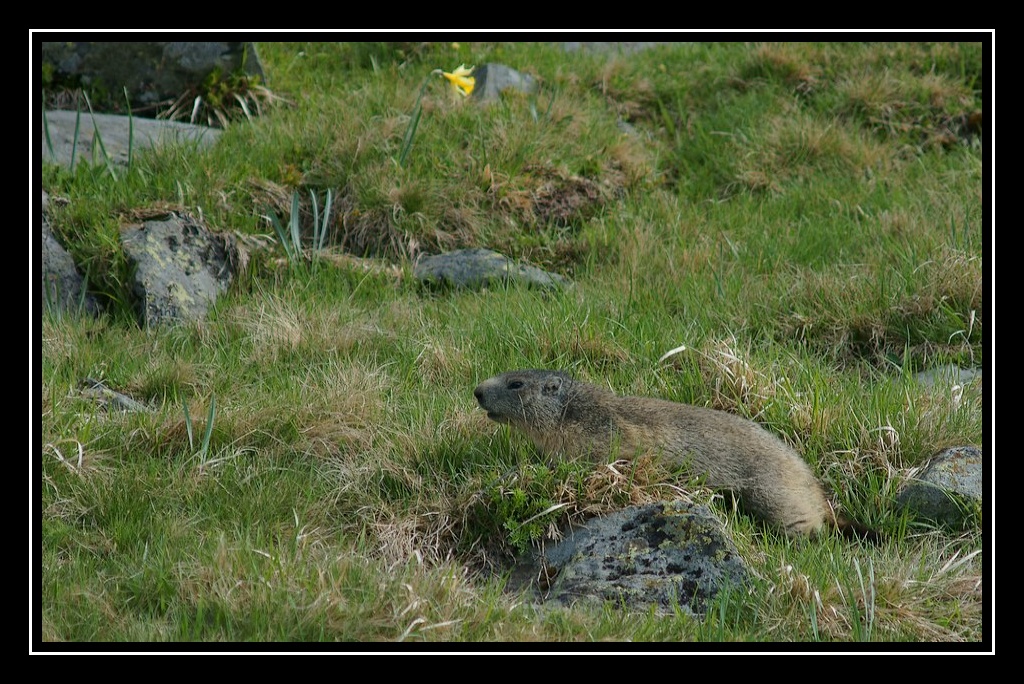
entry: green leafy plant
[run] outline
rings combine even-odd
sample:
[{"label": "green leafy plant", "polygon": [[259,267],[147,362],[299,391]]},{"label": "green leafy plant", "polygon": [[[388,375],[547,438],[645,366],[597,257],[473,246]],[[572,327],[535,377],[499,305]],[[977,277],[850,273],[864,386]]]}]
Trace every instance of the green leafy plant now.
[{"label": "green leafy plant", "polygon": [[331,210],[333,198],[332,190],[328,189],[325,194],[324,206],[322,216],[316,194],[313,190],[309,190],[313,217],[312,241],[308,257],[302,245],[301,228],[301,217],[299,191],[295,190],[292,195],[291,209],[286,230],[275,212],[271,211],[268,216],[290,263],[294,264],[304,260],[315,260],[324,248],[329,231]]},{"label": "green leafy plant", "polygon": [[509,480],[508,475],[500,477],[495,475],[484,486],[484,500],[493,517],[493,523],[503,528],[508,545],[518,553],[524,552],[535,542],[542,538],[550,524],[560,519],[561,512],[568,504],[555,501],[554,494],[558,484],[567,480],[572,469],[569,464],[559,464],[554,470],[544,465],[523,465],[516,471],[513,479]]},{"label": "green leafy plant", "polygon": [[261,83],[259,77],[242,72],[226,75],[220,70],[213,70],[200,84],[185,91],[158,117],[173,120],[186,120],[193,124],[198,123],[226,128],[232,120],[241,117],[251,121],[256,116],[262,116],[264,108],[283,99]]}]

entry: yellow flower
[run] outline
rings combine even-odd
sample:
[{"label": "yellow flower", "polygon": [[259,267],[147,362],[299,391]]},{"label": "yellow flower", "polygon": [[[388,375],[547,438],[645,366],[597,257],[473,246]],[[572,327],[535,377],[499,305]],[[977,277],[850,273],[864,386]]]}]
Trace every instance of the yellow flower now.
[{"label": "yellow flower", "polygon": [[454,90],[464,96],[471,95],[475,85],[475,78],[471,76],[474,67],[467,68],[462,64],[451,73],[447,72],[442,72],[442,74],[451,84]]}]

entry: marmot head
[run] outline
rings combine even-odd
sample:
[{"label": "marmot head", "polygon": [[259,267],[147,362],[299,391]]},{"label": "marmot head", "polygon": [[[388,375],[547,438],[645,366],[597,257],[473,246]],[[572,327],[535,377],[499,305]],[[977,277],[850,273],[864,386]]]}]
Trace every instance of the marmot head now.
[{"label": "marmot head", "polygon": [[501,423],[508,423],[522,427],[537,428],[556,425],[562,416],[568,390],[573,384],[572,378],[564,372],[543,370],[516,370],[497,375],[482,382],[474,389],[474,395],[491,420]]}]

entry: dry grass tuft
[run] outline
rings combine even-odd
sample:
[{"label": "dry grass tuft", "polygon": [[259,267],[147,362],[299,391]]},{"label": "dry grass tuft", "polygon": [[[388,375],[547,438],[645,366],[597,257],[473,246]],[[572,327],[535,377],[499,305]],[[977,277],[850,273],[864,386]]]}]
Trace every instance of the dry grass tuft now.
[{"label": "dry grass tuft", "polygon": [[655,455],[642,455],[630,460],[619,459],[611,463],[598,465],[585,480],[582,496],[577,496],[574,488],[569,482],[563,483],[557,500],[570,506],[571,516],[581,515],[587,517],[607,514],[621,509],[626,506],[634,506],[669,500],[680,500],[693,503],[708,503],[715,496],[711,490],[691,483],[680,484],[679,479],[663,461]]},{"label": "dry grass tuft", "polygon": [[81,350],[88,347],[90,340],[104,333],[108,330],[107,318],[86,316],[78,318],[71,324],[57,316],[43,315],[41,327],[40,348],[40,354],[42,358],[56,362],[64,360],[70,361],[78,357]]},{"label": "dry grass tuft", "polygon": [[375,511],[371,516],[372,521],[369,526],[376,544],[375,555],[388,565],[407,562],[412,559],[433,566],[450,559],[454,523],[448,514],[438,511],[397,515],[382,511]]},{"label": "dry grass tuft", "polygon": [[609,198],[618,194],[622,189],[611,181],[625,182],[625,175],[610,174],[601,182],[547,165],[531,165],[524,168],[519,188],[503,190],[496,194],[500,197],[494,206],[507,215],[506,223],[525,226],[528,231],[532,232],[551,227],[573,230],[579,229],[587,219],[591,218]]},{"label": "dry grass tuft", "polygon": [[255,311],[240,307],[228,312],[224,318],[234,322],[245,330],[251,346],[249,362],[268,363],[275,362],[282,352],[295,352],[303,338],[303,324],[300,312],[274,295],[262,301]]},{"label": "dry grass tuft", "polygon": [[980,421],[983,413],[984,391],[982,378],[977,378],[963,383],[939,382],[915,399],[914,412],[918,417],[915,428],[923,437],[924,453],[935,453],[944,448],[963,444],[963,437],[955,426],[965,419]]},{"label": "dry grass tuft", "polygon": [[946,247],[938,251],[936,258],[922,263],[917,269],[924,272],[924,281],[918,292],[911,298],[897,304],[898,309],[912,316],[921,316],[941,307],[948,302],[958,307],[965,307],[975,314],[973,320],[964,322],[981,326],[983,311],[983,265],[981,259],[969,256],[958,250]]},{"label": "dry grass tuft", "polygon": [[841,100],[840,111],[845,115],[862,121],[869,129],[918,144],[947,147],[970,136],[980,134],[980,125],[975,123],[981,117],[974,108],[974,95],[961,80],[937,73],[911,75],[887,69],[868,69],[859,74],[847,75],[838,81],[836,88]]},{"label": "dry grass tuft", "polygon": [[274,294],[267,294],[255,307],[236,307],[226,313],[226,319],[241,328],[245,333],[250,345],[247,361],[260,364],[272,363],[290,354],[308,351],[317,355],[325,354],[346,355],[357,345],[386,335],[382,327],[377,324],[375,315],[363,315],[354,311],[348,320],[342,318],[344,310],[337,307],[303,307],[289,302]]},{"label": "dry grass tuft", "polygon": [[814,91],[817,86],[821,71],[822,56],[818,50],[809,49],[805,46],[788,43],[767,43],[759,46],[753,51],[741,71],[741,78],[746,79],[769,77],[781,80],[800,94],[808,94]]},{"label": "dry grass tuft", "polygon": [[885,146],[857,134],[836,120],[826,120],[793,106],[788,110],[767,121],[755,135],[738,137],[740,157],[737,164],[737,184],[752,190],[768,190],[779,193],[787,181],[808,178],[820,173],[853,175],[888,166],[890,153]]},{"label": "dry grass tuft", "polygon": [[472,369],[472,354],[462,347],[462,341],[451,339],[441,342],[434,342],[427,339],[422,342],[420,352],[416,358],[416,365],[424,381],[433,384],[438,383],[442,384],[454,377],[465,377],[471,375]]},{"label": "dry grass tuft", "polygon": [[[228,542],[221,536],[211,561],[184,562],[175,567],[175,581],[182,599],[193,603],[201,600],[231,612],[269,611],[281,613],[277,606],[282,596],[289,596],[287,612],[269,623],[322,624],[329,632],[347,640],[447,638],[456,639],[462,619],[480,600],[479,592],[470,583],[465,569],[455,565],[427,563],[413,554],[388,562],[366,556],[361,549],[338,547],[320,529],[309,529],[296,519],[294,528],[280,533],[291,543],[264,547]],[[387,578],[382,582],[366,585],[367,577]],[[256,637],[273,638],[273,633]]]},{"label": "dry grass tuft", "polygon": [[608,372],[630,361],[629,352],[625,349],[612,337],[584,323],[574,328],[568,335],[564,330],[544,329],[539,344],[545,363],[564,367],[580,362],[601,372]]},{"label": "dry grass tuft", "polygon": [[613,186],[619,188],[632,188],[645,181],[653,181],[655,166],[652,154],[632,137],[626,137],[609,148],[607,153],[612,162],[611,167],[606,171]]},{"label": "dry grass tuft", "polygon": [[337,364],[332,361],[322,367],[310,368],[302,382],[295,422],[300,426],[301,446],[304,451],[325,456],[348,452],[362,453],[370,451],[380,437],[388,410],[387,397],[392,381],[383,370],[365,367],[358,364]]},{"label": "dry grass tuft", "polygon": [[403,230],[396,225],[395,217],[390,209],[377,207],[362,210],[350,205],[346,206],[343,200],[339,203],[342,226],[338,244],[346,251],[356,255],[392,258],[405,257],[413,261],[424,249],[425,244],[413,235]]},{"label": "dry grass tuft", "polygon": [[[936,258],[921,263],[907,276],[896,276],[881,284],[860,265],[836,270],[831,274],[803,272],[789,296],[801,305],[784,317],[778,333],[779,338],[806,340],[813,348],[844,361],[858,362],[865,359],[881,368],[890,368],[892,359],[901,357],[909,351],[912,359],[925,363],[936,355],[973,354],[972,344],[976,344],[982,331],[982,272],[980,259],[966,256],[958,250],[945,247],[938,250]],[[883,219],[889,230],[899,231],[911,226],[909,217],[894,212]],[[938,337],[935,329],[948,330],[954,326],[960,326],[955,334]],[[885,299],[885,308],[868,305]],[[915,338],[930,337],[924,340],[908,338],[908,330]]]},{"label": "dry grass tuft", "polygon": [[706,383],[713,391],[711,408],[742,414],[741,407],[751,416],[759,415],[774,399],[779,383],[769,373],[757,369],[746,360],[751,356],[750,349],[744,351],[737,348],[739,343],[734,337],[713,342],[706,351],[697,351],[700,356],[699,366]]},{"label": "dry grass tuft", "polygon": [[145,370],[145,376],[140,382],[136,383],[143,398],[158,401],[166,399],[169,393],[180,390],[189,389],[195,391],[201,384],[203,378],[208,376],[208,370],[193,361],[177,357],[171,358],[155,357],[150,359]]},{"label": "dry grass tuft", "polygon": [[871,629],[892,636],[907,636],[924,641],[962,642],[979,640],[981,635],[981,611],[983,604],[981,566],[981,548],[965,552],[961,540],[944,542],[932,533],[909,541],[911,549],[900,558],[889,555],[871,558],[865,563],[856,563],[857,581],[851,586],[843,586],[837,581],[822,594],[826,608],[837,618],[835,629],[828,631],[836,638],[849,638],[849,629],[841,626],[852,619],[850,608],[856,605],[857,612]]},{"label": "dry grass tuft", "polygon": [[86,449],[85,445],[75,439],[67,439],[52,443],[48,443],[43,446],[43,453],[52,455],[57,461],[71,472],[83,479],[110,470],[109,466],[103,465],[110,455],[100,451]]}]

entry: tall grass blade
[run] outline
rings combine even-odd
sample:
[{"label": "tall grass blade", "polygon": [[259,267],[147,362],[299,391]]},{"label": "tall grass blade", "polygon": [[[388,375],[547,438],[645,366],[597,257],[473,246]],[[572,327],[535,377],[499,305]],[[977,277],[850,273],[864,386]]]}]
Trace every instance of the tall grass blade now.
[{"label": "tall grass blade", "polygon": [[324,212],[321,219],[317,198],[315,192],[310,190],[313,215],[313,239],[312,243],[313,247],[317,252],[324,248],[329,226],[329,220],[332,201],[332,192],[329,188],[326,192]]},{"label": "tall grass blade", "polygon": [[323,250],[329,227],[329,220],[332,203],[332,192],[329,187],[326,193],[325,204],[323,219],[323,224],[320,232],[318,248],[316,249]]},{"label": "tall grass blade", "polygon": [[190,453],[194,449],[193,429],[187,403],[183,398],[182,401],[182,405],[189,446]]},{"label": "tall grass blade", "polygon": [[302,257],[301,237],[300,233],[299,194],[297,190],[293,192],[290,221],[290,227],[293,247],[297,257]]},{"label": "tall grass blade", "polygon": [[[866,587],[862,570],[858,561],[854,558],[854,565],[860,588],[861,596],[864,602],[864,612],[863,616],[864,620],[863,630],[860,634],[861,639],[865,641],[870,641],[873,630],[875,614],[875,585],[873,564],[869,558],[868,577],[868,582]],[[854,608],[856,613],[856,605],[854,600]]]},{"label": "tall grass blade", "polygon": [[202,443],[200,449],[200,459],[204,461],[208,452],[213,428],[216,405],[215,394],[211,398],[210,408],[208,414],[207,423]]},{"label": "tall grass blade", "polygon": [[[82,91],[93,123],[94,131],[94,139],[99,147],[104,159],[105,166],[115,180],[117,179],[117,175],[113,167],[112,161],[105,148],[102,137],[99,125],[96,120],[95,115],[87,94]],[[95,149],[94,147],[93,160],[95,164]]]},{"label": "tall grass blade", "polygon": [[418,97],[410,122],[403,140],[403,144],[399,159],[399,166],[404,168],[406,160],[411,149],[413,141],[421,115],[422,109],[419,96]]},{"label": "tall grass blade", "polygon": [[79,316],[84,315],[86,308],[85,303],[88,295],[89,279],[91,271],[91,261],[86,266],[86,271],[83,277],[77,304],[77,312]]},{"label": "tall grass blade", "polygon": [[559,90],[557,89],[552,90],[547,108],[544,114],[544,118],[551,122],[551,114],[553,106],[555,100],[557,95],[559,94]]},{"label": "tall grass blade", "polygon": [[280,222],[275,212],[271,210],[268,215],[278,237],[278,239],[284,249],[286,256],[290,263],[294,262],[295,257],[290,246],[290,242],[283,227]]},{"label": "tall grass blade", "polygon": [[310,188],[309,193],[311,197],[311,201],[313,216],[313,238],[312,245],[314,250],[318,250],[319,234],[319,214],[318,203],[315,192]]},{"label": "tall grass blade", "polygon": [[51,162],[55,160],[53,146],[48,124],[45,108],[43,110],[43,121],[44,135]]},{"label": "tall grass blade", "polygon": [[245,99],[237,93],[232,93],[234,99],[238,102],[246,117],[250,121],[252,120],[252,116],[246,103]]},{"label": "tall grass blade", "polygon": [[123,91],[126,101],[128,121],[129,130],[128,139],[128,158],[127,165],[130,170],[132,166],[133,156],[133,143],[134,139],[133,118],[130,101],[126,87],[123,86]]},{"label": "tall grass blade", "polygon": [[80,119],[81,115],[80,104],[80,100],[76,96],[76,110],[75,129],[73,134],[71,155],[70,156],[70,163],[69,167],[71,172],[73,173],[76,159],[77,143],[79,138],[80,130]]}]

